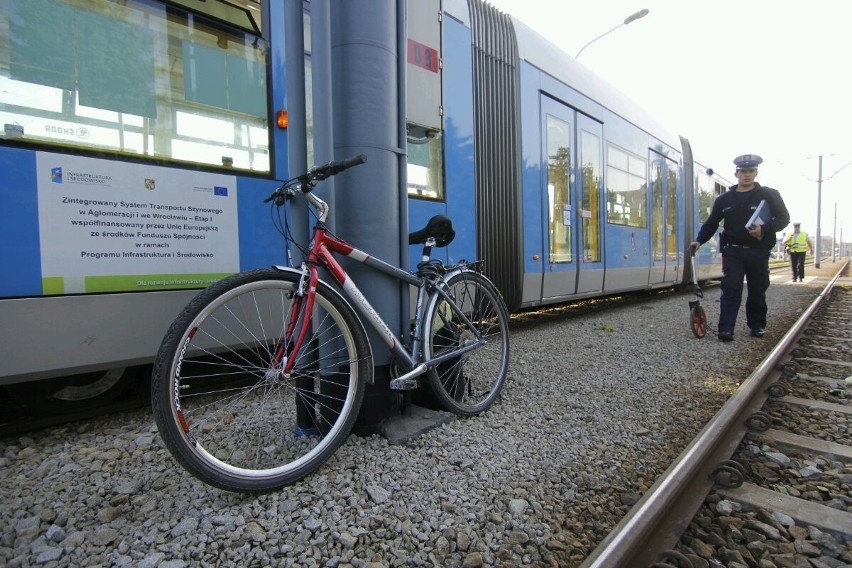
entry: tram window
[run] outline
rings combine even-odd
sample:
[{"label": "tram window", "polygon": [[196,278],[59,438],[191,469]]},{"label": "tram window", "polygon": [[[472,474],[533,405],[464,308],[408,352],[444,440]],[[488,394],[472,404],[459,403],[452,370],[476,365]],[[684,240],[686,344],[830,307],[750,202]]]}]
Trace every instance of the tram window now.
[{"label": "tram window", "polygon": [[584,130],[581,134],[582,193],[581,213],[583,244],[583,259],[587,262],[601,262],[600,196],[601,156],[599,137]]},{"label": "tram window", "polygon": [[[696,185],[698,192],[698,222],[701,223],[705,222],[711,213],[713,203],[716,197],[726,190],[726,186],[718,182],[712,175],[699,171],[696,175]],[[707,245],[709,252],[714,253],[718,252],[718,242],[716,238],[708,240]]]},{"label": "tram window", "polygon": [[[407,171],[408,195],[412,197],[440,200],[444,200],[442,136],[436,131],[430,130],[427,137],[424,130],[413,125],[408,126],[409,133],[407,147],[408,160]],[[421,135],[416,135],[419,131]]]},{"label": "tram window", "polygon": [[574,262],[572,236],[573,205],[571,200],[572,140],[571,124],[548,114],[546,124],[547,180],[549,257],[551,263],[561,263]]},{"label": "tram window", "polygon": [[715,196],[714,191],[716,185],[714,181],[709,175],[699,172],[696,176],[696,182],[698,190],[698,221],[703,223],[709,216]]},{"label": "tram window", "polygon": [[632,155],[614,146],[608,145],[607,152],[607,223],[636,227],[647,227],[647,185],[646,180],[647,162],[643,159]]},{"label": "tram window", "polygon": [[667,210],[666,227],[667,249],[669,256],[669,260],[677,260],[677,232],[674,230],[677,225],[677,215],[679,207],[677,185],[677,166],[672,162],[667,160],[665,163],[666,167],[667,185]]},{"label": "tram window", "polygon": [[[146,0],[128,0],[121,3],[98,0],[29,0],[0,3],[0,90],[5,94],[0,102],[0,118],[6,127],[0,137],[27,143],[133,155],[258,171],[269,171],[269,139],[267,119],[266,48],[262,37],[243,30],[256,28],[257,2],[243,0],[244,9],[212,13],[210,20],[201,14]],[[224,19],[230,12],[241,17],[229,27]]]}]

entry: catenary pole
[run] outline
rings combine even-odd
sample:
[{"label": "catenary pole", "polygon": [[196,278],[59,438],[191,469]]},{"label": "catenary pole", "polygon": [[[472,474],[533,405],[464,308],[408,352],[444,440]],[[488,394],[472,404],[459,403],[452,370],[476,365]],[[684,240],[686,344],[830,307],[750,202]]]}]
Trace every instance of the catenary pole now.
[{"label": "catenary pole", "polygon": [[821,246],[821,205],[822,179],[822,164],[823,156],[820,154],[818,162],[818,173],[817,208],[817,212],[816,233],[814,253],[815,258],[814,263],[814,267],[819,270],[820,266]]}]

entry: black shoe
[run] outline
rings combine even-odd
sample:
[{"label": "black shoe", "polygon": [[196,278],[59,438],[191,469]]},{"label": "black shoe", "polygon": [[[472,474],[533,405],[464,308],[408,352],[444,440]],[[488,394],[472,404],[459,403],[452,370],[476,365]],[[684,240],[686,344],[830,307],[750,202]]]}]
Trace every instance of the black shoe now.
[{"label": "black shoe", "polygon": [[765,334],[765,329],[763,328],[752,328],[750,334],[753,337],[763,337]]},{"label": "black shoe", "polygon": [[724,342],[728,342],[733,341],[734,337],[733,333],[731,332],[719,332],[718,335],[719,340]]}]

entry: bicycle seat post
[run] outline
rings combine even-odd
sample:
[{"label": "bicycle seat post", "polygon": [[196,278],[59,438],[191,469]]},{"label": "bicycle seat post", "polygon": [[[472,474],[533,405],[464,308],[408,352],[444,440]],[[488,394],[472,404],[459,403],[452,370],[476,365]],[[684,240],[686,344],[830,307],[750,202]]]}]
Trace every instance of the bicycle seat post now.
[{"label": "bicycle seat post", "polygon": [[417,266],[418,270],[416,274],[420,277],[428,277],[432,279],[435,279],[439,277],[443,271],[443,263],[439,260],[431,260],[431,254],[432,248],[436,245],[436,241],[434,237],[429,237],[424,244],[421,261]]},{"label": "bicycle seat post", "polygon": [[431,259],[431,252],[432,248],[436,245],[436,241],[434,237],[429,237],[424,244],[422,255],[422,262],[429,262]]}]

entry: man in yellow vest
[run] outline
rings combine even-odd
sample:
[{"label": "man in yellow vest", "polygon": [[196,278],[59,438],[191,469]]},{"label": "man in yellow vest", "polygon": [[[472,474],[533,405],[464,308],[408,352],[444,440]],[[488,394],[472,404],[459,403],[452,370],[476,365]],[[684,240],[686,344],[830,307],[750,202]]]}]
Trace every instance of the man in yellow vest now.
[{"label": "man in yellow vest", "polygon": [[789,251],[793,276],[793,282],[803,282],[805,259],[807,251],[813,253],[813,248],[806,233],[800,230],[800,223],[797,222],[793,224],[794,229],[792,233],[784,240],[785,250]]}]

